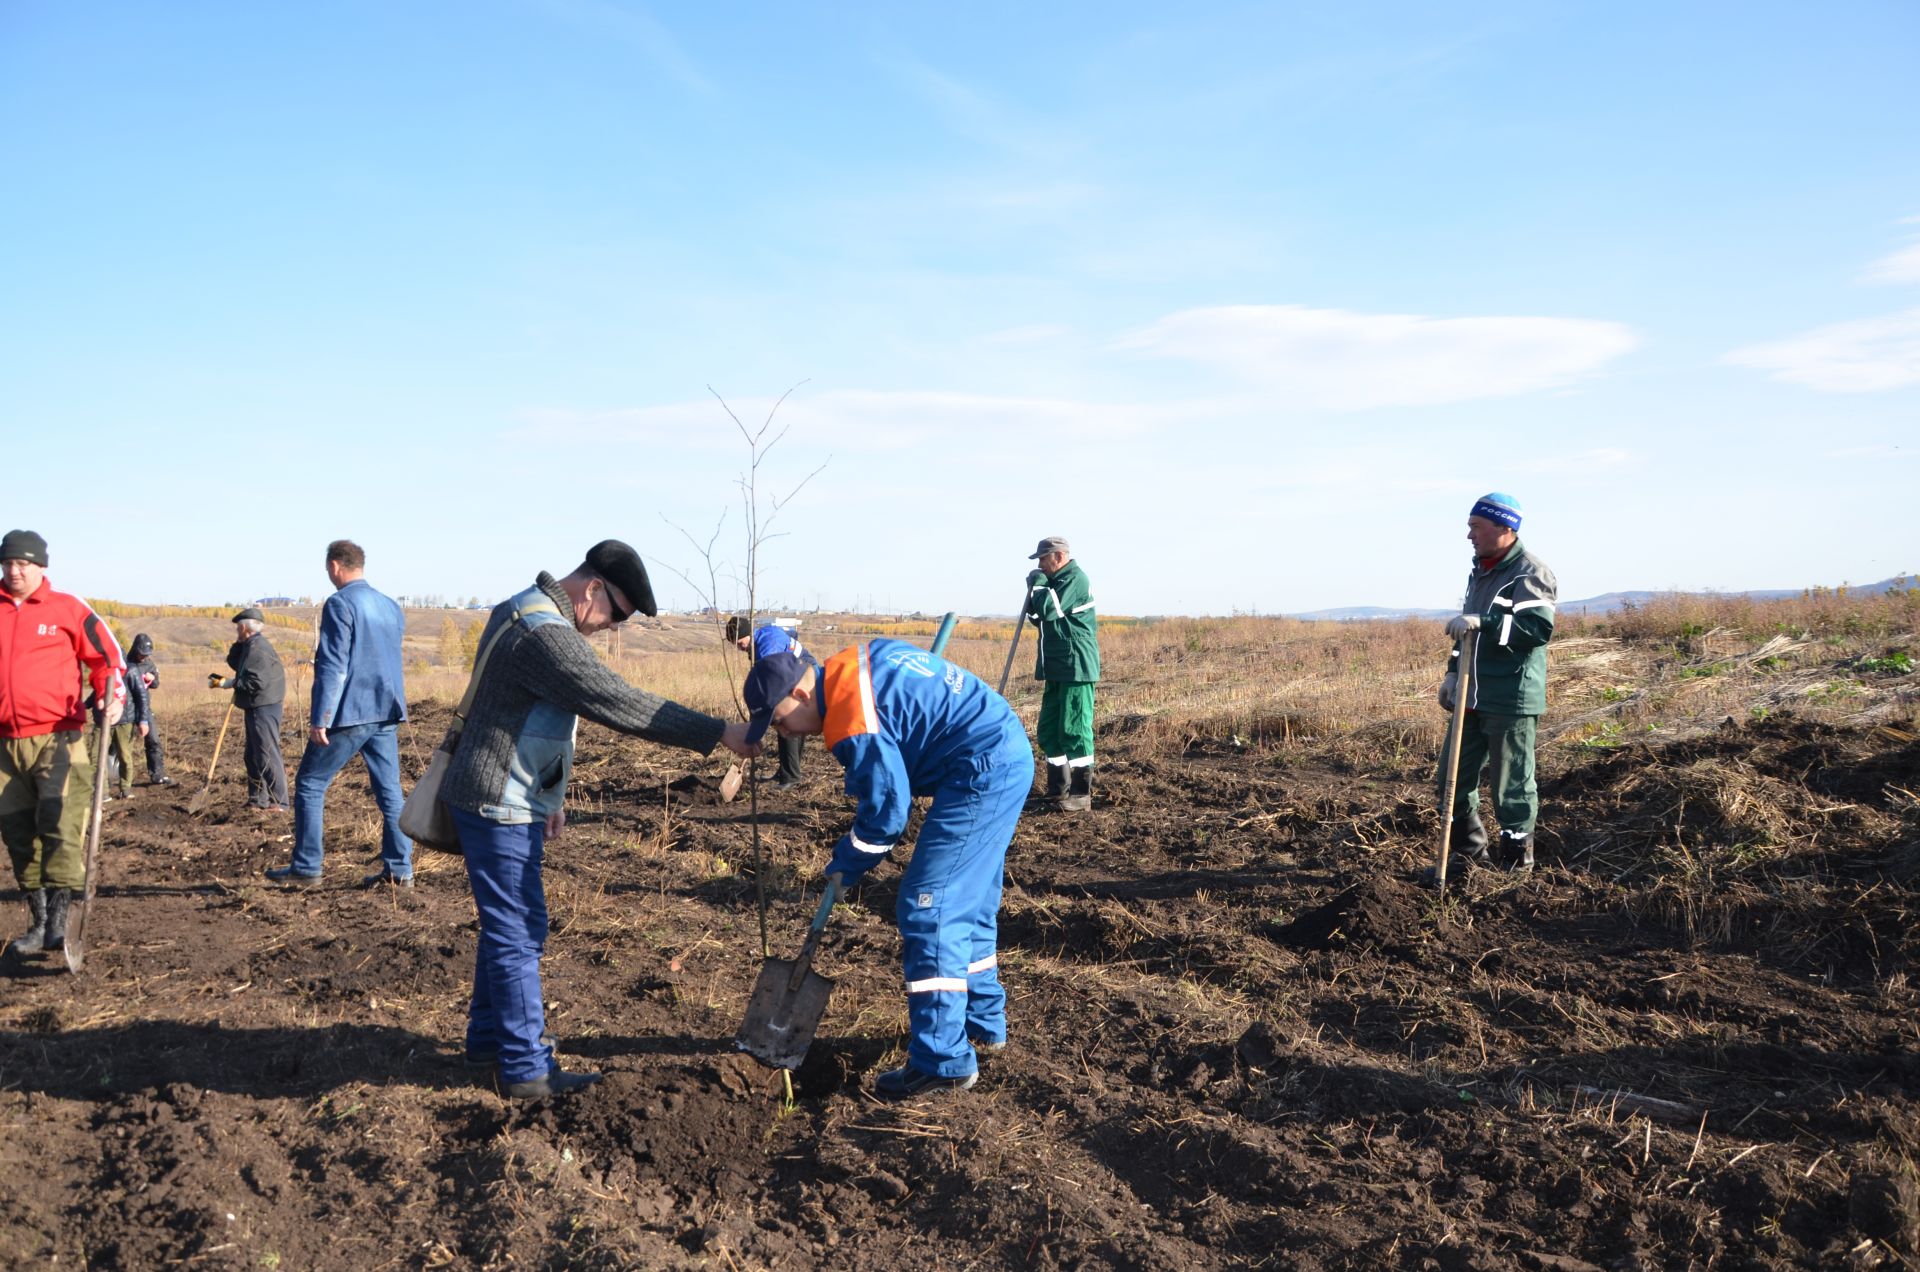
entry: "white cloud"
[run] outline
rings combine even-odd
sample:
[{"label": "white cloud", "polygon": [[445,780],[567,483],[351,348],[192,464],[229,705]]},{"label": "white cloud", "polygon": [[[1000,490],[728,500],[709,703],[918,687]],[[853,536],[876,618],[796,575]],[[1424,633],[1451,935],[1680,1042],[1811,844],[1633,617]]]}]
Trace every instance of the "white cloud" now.
[{"label": "white cloud", "polygon": [[1905,284],[1920,283],[1920,241],[1878,259],[1869,265],[1863,277],[1863,281],[1884,284]]},{"label": "white cloud", "polygon": [[1639,339],[1630,327],[1610,321],[1521,316],[1509,317],[1441,318],[1403,314],[1373,314],[1291,305],[1239,305],[1187,310],[1172,314],[1120,340],[1119,348],[1218,366],[1267,387],[1293,405],[1340,410],[1440,404],[1531,393],[1573,384],[1635,347]]},{"label": "white cloud", "polygon": [[1774,379],[1832,393],[1857,393],[1889,390],[1920,383],[1920,308],[1879,317],[1831,324],[1792,337],[1735,350],[1722,359],[1730,364],[1766,371]]}]

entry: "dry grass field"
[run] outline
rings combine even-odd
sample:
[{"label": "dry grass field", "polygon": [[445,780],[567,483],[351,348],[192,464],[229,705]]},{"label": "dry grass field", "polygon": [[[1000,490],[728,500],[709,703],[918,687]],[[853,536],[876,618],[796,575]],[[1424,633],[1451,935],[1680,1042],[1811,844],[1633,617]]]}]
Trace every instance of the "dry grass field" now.
[{"label": "dry grass field", "polygon": [[[207,816],[186,814],[191,785],[111,804],[90,970],[77,979],[33,959],[0,970],[0,1265],[115,1268],[1431,1268],[1910,1267],[1920,1260],[1920,988],[1913,983],[1920,862],[1920,593],[1765,603],[1690,597],[1561,625],[1542,747],[1542,869],[1528,877],[1470,870],[1443,900],[1412,882],[1430,853],[1443,643],[1435,624],[1173,619],[1105,629],[1095,811],[1077,820],[1030,812],[1010,852],[1000,943],[1015,1035],[972,1093],[900,1107],[870,1098],[871,1075],[898,1062],[904,1021],[892,919],[897,868],[882,866],[833,918],[819,963],[839,984],[794,1096],[729,1046],[762,953],[756,894],[766,888],[774,952],[795,948],[846,806],[832,761],[811,747],[806,787],[757,795],[765,858],[756,864],[747,801],[716,801],[722,765],[583,727],[568,833],[549,849],[548,1017],[568,1064],[609,1074],[584,1096],[511,1109],[458,1056],[475,925],[460,862],[424,854],[413,893],[354,890],[379,829],[355,769],[334,787],[326,888],[288,893],[263,885],[259,871],[286,860],[287,824],[243,809],[236,753],[225,752]],[[127,615],[160,643],[160,723],[182,778],[206,771],[221,706],[202,686],[229,631],[220,617]],[[605,643],[607,661],[636,684],[729,714],[734,659],[699,619],[669,618]],[[459,693],[469,614],[411,613],[406,773],[416,775]],[[1011,629],[968,622],[949,654],[995,682]],[[896,621],[808,615],[802,636],[822,652]],[[1038,702],[1027,642],[1008,694],[1030,723]],[[310,612],[270,631],[294,663]]]}]

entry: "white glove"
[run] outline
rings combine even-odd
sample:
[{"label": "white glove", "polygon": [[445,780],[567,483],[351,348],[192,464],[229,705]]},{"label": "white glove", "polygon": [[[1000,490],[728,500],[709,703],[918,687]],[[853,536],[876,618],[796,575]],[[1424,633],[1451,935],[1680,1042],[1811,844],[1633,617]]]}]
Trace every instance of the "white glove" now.
[{"label": "white glove", "polygon": [[1446,625],[1445,631],[1448,637],[1457,640],[1463,638],[1468,632],[1480,630],[1481,622],[1480,616],[1473,614],[1461,614],[1450,619]]}]

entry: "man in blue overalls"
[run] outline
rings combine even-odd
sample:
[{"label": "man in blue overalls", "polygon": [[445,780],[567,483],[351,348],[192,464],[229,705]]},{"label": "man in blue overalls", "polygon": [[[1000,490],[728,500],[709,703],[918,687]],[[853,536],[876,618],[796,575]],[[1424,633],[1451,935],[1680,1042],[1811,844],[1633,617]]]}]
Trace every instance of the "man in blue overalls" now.
[{"label": "man in blue overalls", "polygon": [[904,1098],[939,1089],[967,1089],[977,1080],[978,1050],[997,1051],[1007,1043],[1005,995],[997,974],[997,923],[1005,857],[1031,784],[1031,751],[1023,727],[1004,699],[972,674],[918,647],[878,638],[835,654],[819,667],[801,655],[777,652],[761,656],[748,674],[743,697],[751,714],[746,741],[756,743],[770,723],[782,737],[823,734],[833,756],[846,768],[846,790],[858,802],[851,830],[839,839],[828,867],[848,887],[889,854],[907,825],[913,796],[933,797],[899,888],[896,916],[902,936],[910,1037],[906,1064],[877,1078],[874,1090],[885,1098]]}]

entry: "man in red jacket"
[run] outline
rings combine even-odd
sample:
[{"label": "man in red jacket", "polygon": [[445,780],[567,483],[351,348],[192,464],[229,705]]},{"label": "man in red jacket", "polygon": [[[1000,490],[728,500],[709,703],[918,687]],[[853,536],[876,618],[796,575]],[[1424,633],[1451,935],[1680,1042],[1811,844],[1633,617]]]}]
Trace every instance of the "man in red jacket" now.
[{"label": "man in red jacket", "polygon": [[86,724],[82,672],[110,727],[118,720],[125,703],[124,657],[107,625],[80,598],[54,590],[43,576],[48,560],[46,540],[30,530],[12,530],[0,540],[0,584],[6,603],[0,603],[0,828],[18,885],[26,893],[33,926],[10,947],[22,955],[63,948],[69,893],[84,888],[84,846],[94,773],[83,736]]}]

